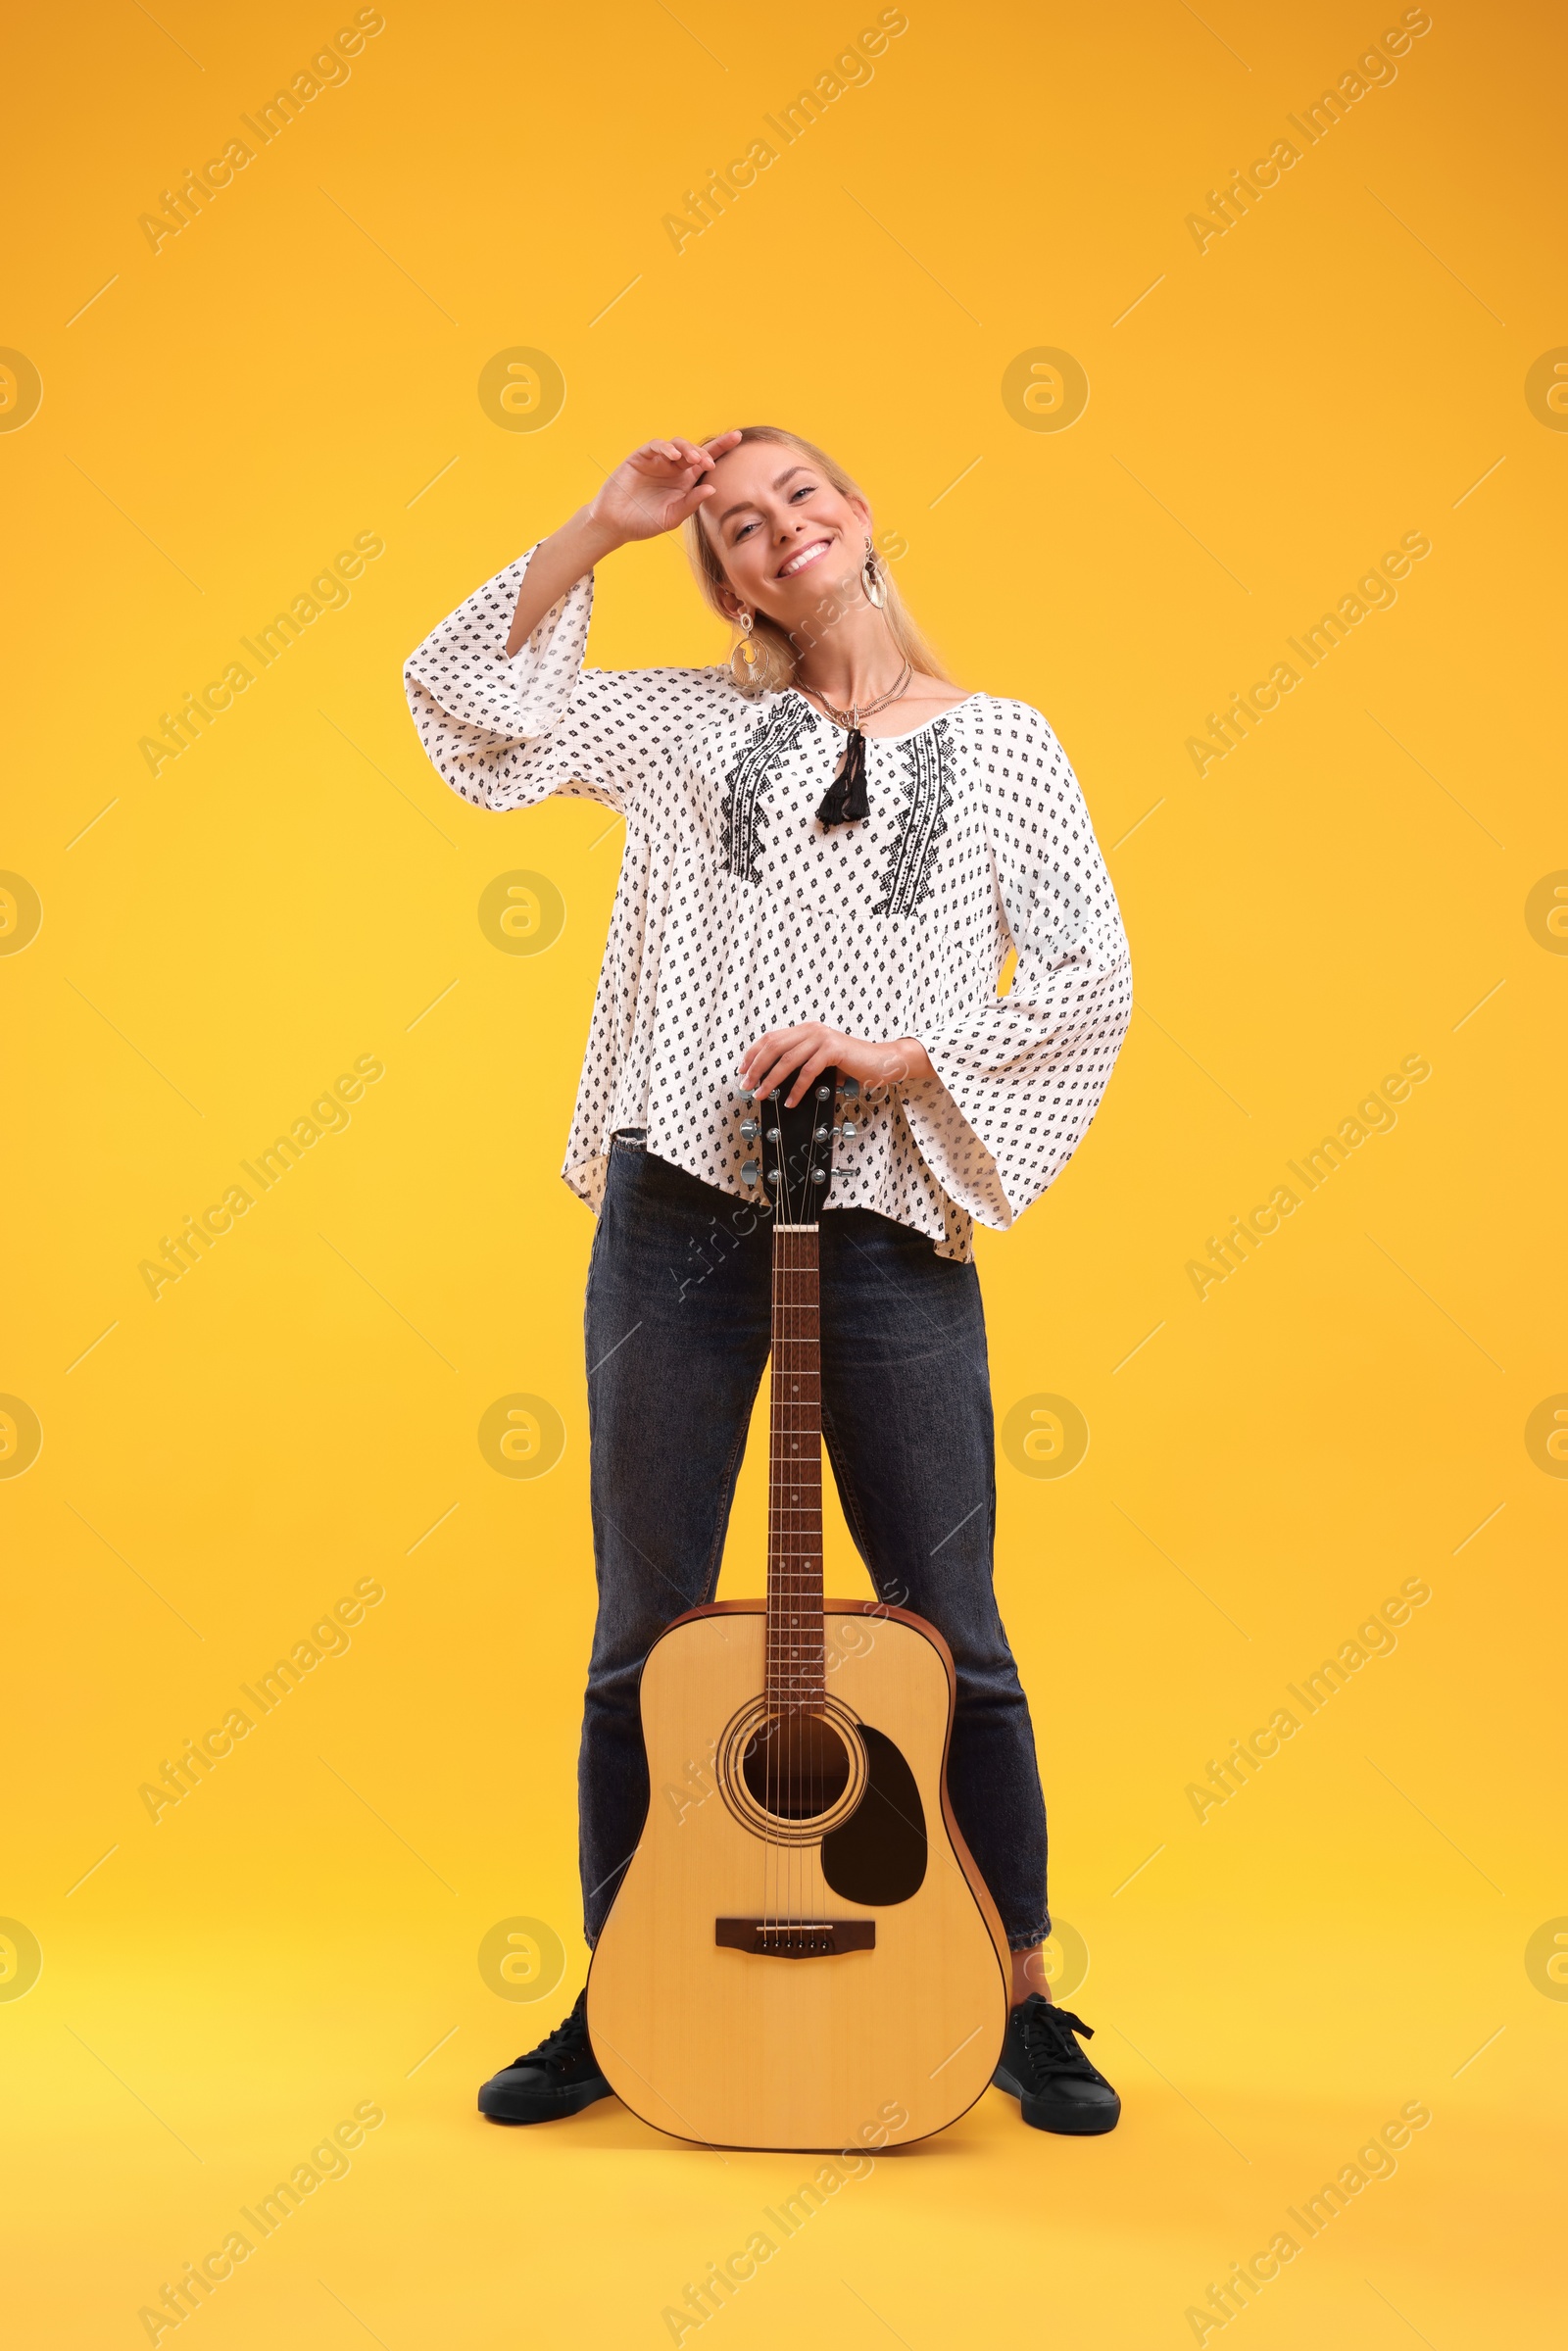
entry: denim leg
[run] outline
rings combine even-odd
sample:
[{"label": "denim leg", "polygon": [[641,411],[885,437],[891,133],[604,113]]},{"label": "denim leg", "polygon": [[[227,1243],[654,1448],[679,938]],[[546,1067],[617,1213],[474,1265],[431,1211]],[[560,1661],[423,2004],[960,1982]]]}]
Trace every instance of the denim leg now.
[{"label": "denim leg", "polygon": [[[591,1260],[585,1317],[590,1431],[590,1489],[599,1598],[579,1758],[580,1852],[587,1940],[595,1941],[646,1814],[649,1793],[636,1692],[646,1652],[670,1619],[711,1598],[748,1429],[769,1345],[771,1232],[767,1217],[624,1141],[614,1145]],[[928,1238],[865,1209],[825,1212],[821,1229],[824,1437],[847,1520],[880,1598],[927,1616],[953,1648],[958,1687],[948,1781],[956,1816],[1017,1949],[1047,1933],[1045,1817],[1028,1710],[992,1592],[995,1488],[993,1424],[983,1311],[975,1267],[937,1257]]]},{"label": "denim leg", "polygon": [[1046,1821],[1030,1715],[994,1595],[993,1563],[996,1506],[994,1428],[983,1307],[976,1267],[936,1256],[929,1239],[870,1210],[825,1212],[821,1240],[824,1436],[845,1514],[880,1598],[909,1607],[941,1631],[954,1654],[956,1678],[956,1713],[948,1767],[949,1791],[958,1826],[998,1906],[1011,1947],[1025,1949],[1048,1935]]},{"label": "denim leg", "polygon": [[599,1599],[579,1755],[579,1837],[586,1938],[594,1943],[647,1814],[648,1783],[638,1705],[638,1683],[648,1649],[671,1619],[711,1599],[751,1415],[769,1347],[770,1234],[766,1218],[637,1147],[616,1141],[591,1256],[584,1320],[590,1429],[590,1495]]}]

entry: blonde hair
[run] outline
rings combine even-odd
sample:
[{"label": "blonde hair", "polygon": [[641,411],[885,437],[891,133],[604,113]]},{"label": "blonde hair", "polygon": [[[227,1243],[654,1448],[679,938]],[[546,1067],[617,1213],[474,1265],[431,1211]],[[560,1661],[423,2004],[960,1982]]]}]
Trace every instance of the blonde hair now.
[{"label": "blonde hair", "polygon": [[[755,612],[751,642],[759,657],[742,691],[754,695],[784,690],[794,684],[803,655],[808,650],[760,610]],[[956,683],[919,630],[903,602],[885,562],[878,566],[886,600],[881,610],[897,651],[915,669],[951,685]],[[742,633],[721,601],[721,590],[730,589],[717,546],[703,524],[700,507],[681,524],[688,556],[704,599],[735,631],[738,645]],[[800,452],[842,497],[864,498],[856,481],[822,450],[791,431],[767,425],[754,425],[741,429],[741,443],[774,442]]]}]

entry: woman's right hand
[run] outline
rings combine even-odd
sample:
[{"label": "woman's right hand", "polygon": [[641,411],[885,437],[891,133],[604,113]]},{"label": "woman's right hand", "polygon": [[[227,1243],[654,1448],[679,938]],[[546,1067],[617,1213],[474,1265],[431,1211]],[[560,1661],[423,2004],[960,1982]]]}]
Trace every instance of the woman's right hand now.
[{"label": "woman's right hand", "polygon": [[595,533],[619,543],[650,538],[673,529],[714,494],[716,485],[708,478],[713,462],[741,442],[740,432],[732,429],[702,445],[682,438],[654,439],[629,455],[610,475],[584,511]]},{"label": "woman's right hand", "polygon": [[739,430],[731,430],[703,445],[680,439],[652,441],[635,451],[611,474],[593,499],[534,549],[518,594],[504,651],[507,659],[514,657],[553,605],[602,558],[626,542],[654,537],[672,528],[713,495],[717,486],[708,477],[713,462],[740,442]]}]

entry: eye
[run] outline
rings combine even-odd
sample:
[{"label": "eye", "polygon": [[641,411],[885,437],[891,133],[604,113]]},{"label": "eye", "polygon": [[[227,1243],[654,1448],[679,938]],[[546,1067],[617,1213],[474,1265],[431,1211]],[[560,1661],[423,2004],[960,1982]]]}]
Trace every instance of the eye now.
[{"label": "eye", "polygon": [[737,544],[751,531],[757,527],[756,522],[748,522],[737,528],[731,545]]},{"label": "eye", "polygon": [[791,503],[795,503],[798,499],[814,495],[817,485],[808,483],[800,486],[795,493],[791,494]]}]

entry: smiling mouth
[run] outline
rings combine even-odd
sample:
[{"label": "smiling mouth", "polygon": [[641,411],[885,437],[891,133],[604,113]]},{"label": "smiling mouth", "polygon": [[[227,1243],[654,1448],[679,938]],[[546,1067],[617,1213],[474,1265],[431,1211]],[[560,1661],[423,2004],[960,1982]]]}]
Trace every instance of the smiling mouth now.
[{"label": "smiling mouth", "polygon": [[792,556],[779,569],[775,576],[782,579],[793,576],[818,560],[829,551],[831,542],[825,538],[810,543]]}]

